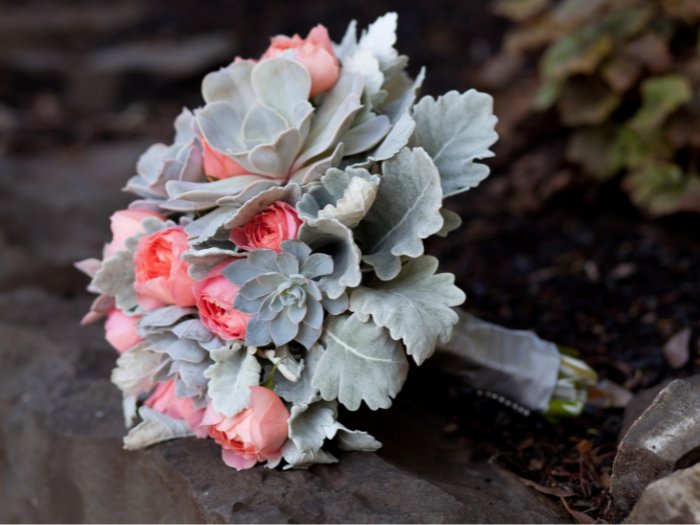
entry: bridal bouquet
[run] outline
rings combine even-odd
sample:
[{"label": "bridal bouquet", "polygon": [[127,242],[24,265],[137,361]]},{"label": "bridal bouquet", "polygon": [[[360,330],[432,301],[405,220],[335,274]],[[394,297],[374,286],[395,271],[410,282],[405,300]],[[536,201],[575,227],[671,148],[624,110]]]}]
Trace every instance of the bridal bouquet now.
[{"label": "bridal bouquet", "polygon": [[277,36],[259,59],[240,59],[203,78],[203,106],[192,111],[185,108],[176,120],[174,143],[152,145],[141,157],[125,189],[139,196],[128,208],[111,216],[112,241],[104,247],[103,258],[79,262],[78,267],[93,278],[89,289],[98,295],[84,323],[106,317],[106,338],[120,354],[111,379],[123,393],[128,450],[183,436],[212,437],[221,447],[224,463],[239,470],[261,463],[288,468],[335,462],[331,449],[373,451],[381,444],[365,431],[347,429],[338,419],[340,404],[352,412],[364,404],[372,410],[389,408],[404,384],[411,359],[420,365],[449,340],[459,317],[454,308],[466,300],[451,274],[437,273],[438,261],[424,253],[424,238],[446,234],[460,225],[459,216],[443,208],[443,199],[477,186],[490,172],[479,160],[493,155],[488,148],[497,140],[491,97],[473,90],[417,99],[425,72],[412,79],[406,71],[408,59],[394,49],[397,15],[390,12],[358,35],[353,22],[339,44],[332,43],[324,26],[314,27],[306,38]]}]

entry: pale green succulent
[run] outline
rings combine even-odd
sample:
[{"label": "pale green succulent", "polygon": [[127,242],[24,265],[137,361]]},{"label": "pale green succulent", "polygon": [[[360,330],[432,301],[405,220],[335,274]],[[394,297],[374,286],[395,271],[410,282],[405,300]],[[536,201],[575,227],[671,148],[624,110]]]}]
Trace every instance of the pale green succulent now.
[{"label": "pale green succulent", "polygon": [[278,347],[295,340],[309,350],[321,335],[325,308],[332,316],[347,310],[348,299],[345,294],[331,301],[318,279],[333,272],[333,259],[327,254],[313,253],[307,245],[298,241],[284,241],[281,253],[265,249],[255,250],[245,259],[233,262],[222,273],[240,287],[234,306],[239,310],[252,315],[246,333],[246,345],[259,347],[273,343]]},{"label": "pale green succulent", "polygon": [[137,163],[137,174],[128,181],[125,189],[142,197],[147,201],[136,201],[137,206],[154,207],[153,200],[162,206],[167,198],[166,183],[170,181],[201,182],[205,181],[203,169],[202,147],[195,131],[195,121],[192,112],[184,108],[175,121],[174,127],[176,132],[173,144],[169,145],[158,143],[151,146],[142,154]]},{"label": "pale green succulent", "polygon": [[306,183],[319,178],[327,168],[337,165],[342,157],[367,151],[378,143],[390,129],[389,117],[374,114],[353,127],[355,117],[362,108],[361,99],[365,85],[361,74],[343,72],[334,87],[327,93],[315,99],[316,107],[309,100],[311,80],[306,67],[289,57],[282,56],[257,62],[238,61],[205,77],[202,90],[206,105],[196,112],[196,121],[207,143],[217,152],[226,156],[246,170],[246,174],[201,184],[171,182],[167,187],[171,200],[196,200],[196,208],[213,207],[219,197],[235,195],[256,182],[271,181],[281,184],[292,182]]}]

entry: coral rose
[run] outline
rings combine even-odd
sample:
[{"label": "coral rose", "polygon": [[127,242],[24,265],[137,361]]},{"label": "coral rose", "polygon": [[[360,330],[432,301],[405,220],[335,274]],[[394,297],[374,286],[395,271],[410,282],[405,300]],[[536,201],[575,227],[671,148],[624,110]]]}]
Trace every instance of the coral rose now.
[{"label": "coral rose", "polygon": [[319,24],[310,31],[307,37],[303,39],[297,34],[291,37],[280,35],[272,38],[270,46],[262,56],[262,59],[274,58],[291,49],[296,59],[305,66],[311,77],[311,97],[330,89],[336,82],[340,73],[338,60],[336,56],[327,30],[324,26]]},{"label": "coral rose", "polygon": [[186,422],[197,438],[205,438],[208,434],[208,429],[201,425],[205,412],[204,408],[200,409],[196,408],[191,398],[179,398],[176,394],[176,385],[174,380],[169,380],[158,384],[153,392],[144,403],[146,406],[173,418],[183,420]]},{"label": "coral rose", "polygon": [[164,221],[165,219],[162,215],[156,212],[145,210],[135,210],[127,209],[115,212],[110,218],[112,235],[112,240],[109,244],[105,245],[103,257],[105,259],[111,257],[119,251],[126,249],[126,240],[130,237],[144,231],[142,223],[145,218],[154,217]]},{"label": "coral rose", "polygon": [[295,208],[286,202],[278,201],[269,206],[265,210],[258,214],[241,227],[231,229],[230,240],[236,244],[239,248],[250,251],[261,248],[266,248],[281,252],[281,243],[287,240],[292,240],[297,238],[298,231],[302,223]]},{"label": "coral rose", "polygon": [[134,255],[135,277],[135,288],[139,305],[146,310],[167,305],[175,305],[181,307],[187,307],[194,306],[195,300],[193,289],[194,282],[188,273],[188,264],[182,260],[182,254],[189,249],[186,233],[182,227],[171,227],[140,238]]},{"label": "coral rose", "polygon": [[221,271],[234,259],[225,261],[214,268],[206,278],[196,283],[194,287],[194,292],[201,321],[210,331],[226,340],[241,340],[245,339],[246,330],[250,315],[240,312],[232,306],[237,296],[239,287],[222,275]]},{"label": "coral rose", "polygon": [[203,165],[205,175],[214,179],[223,179],[246,174],[249,172],[239,164],[225,154],[221,153],[210,146],[204,137],[199,137],[202,145]]},{"label": "coral rose", "polygon": [[105,338],[120,354],[126,351],[138,343],[142,340],[137,331],[139,318],[138,316],[128,316],[122,311],[115,308],[108,313],[105,325]]},{"label": "coral rose", "polygon": [[281,456],[281,448],[287,438],[289,413],[280,398],[270,389],[254,385],[251,389],[251,399],[250,408],[245,409],[232,417],[225,417],[214,410],[210,404],[201,425],[209,425],[209,434],[222,448],[222,458],[227,465],[238,470],[250,468],[260,461],[277,461]]}]

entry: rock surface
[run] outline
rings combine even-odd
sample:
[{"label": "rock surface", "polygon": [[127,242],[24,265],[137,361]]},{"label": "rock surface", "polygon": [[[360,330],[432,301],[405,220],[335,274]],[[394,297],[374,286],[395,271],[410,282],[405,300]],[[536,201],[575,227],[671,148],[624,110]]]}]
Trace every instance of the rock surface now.
[{"label": "rock surface", "polygon": [[317,467],[307,471],[266,470],[263,466],[239,473],[223,465],[216,445],[206,440],[184,439],[132,454],[121,449],[123,428],[119,392],[107,381],[116,356],[104,340],[100,325],[79,328],[78,322],[92,300],[81,291],[88,281],[72,268],[74,258],[97,255],[108,236],[108,216],[127,202],[119,190],[144,145],[127,144],[86,152],[73,158],[0,161],[1,172],[18,175],[0,179],[0,244],[4,253],[0,260],[0,522],[544,522],[570,521],[557,504],[521,484],[509,473],[483,460],[472,458],[468,444],[439,434],[445,423],[422,404],[403,395],[393,410],[352,415],[386,444],[379,454],[345,453],[339,465]]},{"label": "rock surface", "polygon": [[[668,379],[653,387],[636,392],[632,399],[626,406],[622,423],[619,434],[618,442],[621,441],[631,426],[651,404],[657,396],[673,379]],[[700,374],[683,379],[700,388]]]},{"label": "rock surface", "polygon": [[0,418],[3,422],[0,434],[0,522],[201,522],[559,522],[568,519],[552,502],[531,491],[504,471],[488,463],[472,460],[464,443],[438,435],[444,423],[408,400],[387,413],[367,415],[366,424],[387,445],[381,454],[344,453],[340,465],[317,467],[309,471],[278,471],[260,467],[239,473],[222,464],[217,446],[210,441],[189,439],[164,444],[136,454],[121,450],[122,424],[119,394],[106,379],[116,356],[102,341],[98,325],[79,330],[76,323],[89,302],[89,298],[61,299],[39,290],[23,289],[0,294]]},{"label": "rock surface", "polygon": [[651,404],[631,426],[619,445],[611,479],[611,491],[616,511],[621,516],[627,515],[648,484],[673,472],[674,470],[692,465],[698,458],[700,451],[700,388],[686,380],[675,380],[663,389]]},{"label": "rock surface", "polygon": [[652,483],[646,488],[625,523],[700,523],[700,463],[690,468],[680,470],[666,477]]}]

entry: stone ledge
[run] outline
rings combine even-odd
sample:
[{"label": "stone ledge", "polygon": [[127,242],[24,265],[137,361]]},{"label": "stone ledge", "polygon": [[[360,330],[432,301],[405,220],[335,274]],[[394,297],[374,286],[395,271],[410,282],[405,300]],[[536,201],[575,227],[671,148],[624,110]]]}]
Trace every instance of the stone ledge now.
[{"label": "stone ledge", "polygon": [[116,357],[103,341],[99,325],[80,329],[77,321],[89,303],[87,296],[67,301],[38,290],[17,290],[0,295],[0,454],[0,522],[508,522],[561,522],[569,519],[556,504],[524,486],[510,474],[487,462],[473,460],[466,443],[441,437],[439,430],[445,424],[417,402],[402,398],[392,410],[355,416],[387,446],[378,454],[344,453],[340,464],[299,471],[270,470],[260,467],[238,473],[222,464],[217,446],[212,441],[189,439],[166,443],[135,453],[123,451],[120,442],[124,433],[118,391],[106,380]]}]

